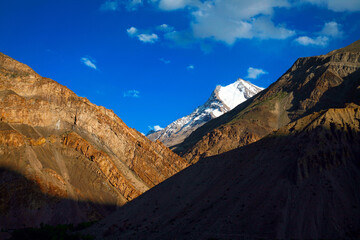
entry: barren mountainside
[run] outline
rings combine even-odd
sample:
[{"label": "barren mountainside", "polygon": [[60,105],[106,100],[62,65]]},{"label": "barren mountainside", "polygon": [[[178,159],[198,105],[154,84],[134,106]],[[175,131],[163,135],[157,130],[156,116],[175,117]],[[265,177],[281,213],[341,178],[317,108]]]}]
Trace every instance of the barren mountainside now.
[{"label": "barren mountainside", "polygon": [[50,79],[41,77],[30,68],[5,55],[0,53],[0,192],[0,226],[10,228],[25,226],[36,226],[42,223],[73,223],[99,219],[123,204],[135,198],[152,187],[188,166],[187,162],[172,152],[160,142],[152,142],[135,130],[128,127],[110,110],[92,104],[85,98],[79,97],[67,88]]},{"label": "barren mountainside", "polygon": [[332,107],[343,107],[345,103],[352,102],[360,103],[357,89],[360,72],[360,40],[347,47],[333,51],[325,55],[311,57],[299,58],[287,72],[268,88],[249,100],[241,104],[231,111],[205,124],[196,130],[180,144],[174,150],[190,162],[195,163],[201,158],[216,155],[256,141],[290,122],[315,111]]}]

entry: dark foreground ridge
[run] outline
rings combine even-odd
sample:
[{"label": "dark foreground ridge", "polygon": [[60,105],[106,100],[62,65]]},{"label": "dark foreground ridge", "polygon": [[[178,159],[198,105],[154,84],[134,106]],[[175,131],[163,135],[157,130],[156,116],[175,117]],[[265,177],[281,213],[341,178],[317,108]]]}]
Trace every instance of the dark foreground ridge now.
[{"label": "dark foreground ridge", "polygon": [[309,239],[360,238],[360,232],[360,144],[360,106],[352,105],[345,108],[331,109],[309,115],[280,129],[280,130],[257,142],[220,155],[204,159],[186,169],[142,195],[85,232],[96,235],[98,239],[252,239],[256,238]]},{"label": "dark foreground ridge", "polygon": [[[0,168],[0,187],[2,195],[1,200],[0,211],[3,215],[0,221],[0,239],[29,240],[38,239],[36,240],[49,239],[94,239],[89,235],[75,233],[78,231],[88,227],[95,223],[95,221],[104,217],[117,210],[120,206],[108,204],[99,204],[89,201],[78,201],[71,199],[66,199],[52,195],[44,194],[41,188],[33,181],[29,180],[20,174],[8,169]],[[63,209],[62,213],[56,209]],[[87,219],[90,222],[82,222]],[[32,226],[38,226],[36,229]]]}]

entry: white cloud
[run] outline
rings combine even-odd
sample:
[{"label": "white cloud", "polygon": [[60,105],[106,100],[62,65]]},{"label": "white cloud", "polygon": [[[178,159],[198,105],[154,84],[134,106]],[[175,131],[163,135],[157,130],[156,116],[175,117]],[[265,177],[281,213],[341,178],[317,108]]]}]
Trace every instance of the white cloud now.
[{"label": "white cloud", "polygon": [[341,25],[334,21],[330,22],[325,23],[323,29],[318,33],[321,35],[323,35],[335,38],[341,37],[343,36],[343,32],[340,30],[341,26]]},{"label": "white cloud", "polygon": [[[135,9],[139,6],[152,4],[161,10],[168,11],[178,10],[182,9],[190,14],[190,28],[177,31],[172,27],[166,24],[159,25],[155,29],[164,33],[164,38],[176,45],[182,47],[188,47],[194,44],[200,45],[214,41],[220,41],[229,45],[233,45],[238,39],[286,39],[296,34],[295,30],[287,27],[284,22],[275,21],[273,17],[275,9],[282,8],[294,8],[303,3],[309,3],[335,11],[360,11],[360,0],[258,0],[254,1],[244,0],[107,0],[102,6],[103,9],[115,10],[121,5],[125,5],[128,10]],[[295,41],[302,44],[323,46],[328,40],[324,37],[333,38],[342,36],[341,25],[335,22],[327,22],[324,27],[323,30],[317,33],[312,33],[316,36],[301,36]],[[140,41],[149,43],[153,43],[159,39],[158,34],[146,32],[127,33],[132,36],[137,36]]]},{"label": "white cloud", "polygon": [[146,43],[153,43],[157,41],[159,39],[157,34],[154,33],[150,34],[146,34],[145,33],[137,35],[138,39],[143,42]]},{"label": "white cloud", "polygon": [[139,31],[134,27],[130,27],[130,28],[126,30],[129,35],[129,36],[133,36]]},{"label": "white cloud", "polygon": [[312,46],[325,47],[328,45],[332,38],[338,38],[342,37],[344,33],[341,30],[341,25],[334,21],[332,21],[324,24],[323,29],[313,34],[317,37],[301,36],[293,40],[297,43],[301,45],[308,46]]},{"label": "white cloud", "polygon": [[149,130],[152,130],[156,132],[165,129],[159,126],[160,125],[156,125],[154,126],[148,126]]},{"label": "white cloud", "polygon": [[187,67],[188,70],[193,70],[195,68],[194,65],[190,65],[188,66]]},{"label": "white cloud", "polygon": [[271,20],[270,17],[259,17],[253,21],[252,24],[252,35],[253,37],[257,37],[263,39],[269,39],[267,38],[276,39],[285,39],[294,35],[296,31],[287,29],[285,27],[280,25],[276,26],[274,24]]},{"label": "white cloud", "polygon": [[174,10],[181,9],[187,6],[187,5],[191,5],[199,1],[195,0],[160,0],[159,3],[159,8],[163,10],[169,11]]},{"label": "white cloud", "polygon": [[[181,47],[187,47],[196,43],[201,45],[204,39],[208,39],[223,42],[229,45],[233,45],[238,39],[251,39],[255,38],[264,39],[285,39],[294,35],[295,31],[287,28],[283,23],[275,23],[272,18],[273,14],[275,8],[291,8],[290,0],[257,0],[255,1],[241,0],[147,0],[147,3],[152,3],[158,6],[160,10],[168,11],[182,9],[186,9],[192,17],[190,21],[190,28],[175,32],[174,28],[166,24],[161,25],[156,27],[156,30],[164,32],[164,38]],[[159,37],[155,34],[150,34],[142,33],[137,35],[139,39],[144,42],[155,42]],[[145,0],[133,0],[129,2],[136,2],[136,6],[142,4]]]},{"label": "white cloud", "polygon": [[288,29],[282,24],[275,24],[272,20],[272,16],[275,8],[291,7],[287,0],[259,0],[255,1],[241,0],[209,0],[205,1],[199,0],[160,0],[158,3],[159,8],[163,10],[173,10],[186,8],[190,12],[193,17],[190,24],[192,31],[171,31],[164,37],[181,46],[189,46],[181,41],[185,39],[188,42],[194,43],[196,40],[189,41],[189,36],[183,37],[190,34],[190,38],[209,39],[223,42],[230,45],[234,44],[239,39],[250,39],[254,38],[267,39],[284,39],[294,35],[295,31]]},{"label": "white cloud", "polygon": [[156,29],[163,32],[170,32],[174,30],[174,27],[170,26],[166,24],[162,24],[158,26],[157,25]]},{"label": "white cloud", "polygon": [[256,1],[236,0],[221,1],[215,0],[213,1],[207,1],[202,4],[192,13],[195,19],[192,23],[192,27],[195,37],[204,38],[211,38],[215,40],[222,41],[230,45],[234,44],[237,39],[250,39],[254,38],[269,39],[284,39],[294,35],[295,31],[287,29],[284,25],[276,25],[271,19],[274,9],[280,7],[289,7],[287,0],[260,0]]},{"label": "white cloud", "polygon": [[254,67],[249,67],[247,71],[248,73],[246,77],[246,78],[251,79],[256,79],[262,75],[267,74],[267,72],[262,69],[252,68]]},{"label": "white cloud", "polygon": [[139,98],[140,96],[140,92],[136,90],[129,90],[123,93],[123,97],[128,97]]},{"label": "white cloud", "polygon": [[160,58],[159,60],[164,63],[166,64],[170,64],[172,62],[169,60],[167,60],[163,58]]},{"label": "white cloud", "polygon": [[143,4],[143,1],[141,0],[129,0],[127,4],[126,5],[127,10],[136,10],[139,6]]},{"label": "white cloud", "polygon": [[297,38],[296,37],[295,42],[296,42],[301,45],[308,46],[318,46],[323,47],[327,46],[328,42],[329,42],[329,38],[325,36],[319,36],[315,38],[313,38],[306,36],[302,36]]},{"label": "white cloud", "polygon": [[152,128],[156,131],[159,131],[163,129],[163,128],[158,125],[156,125]]},{"label": "white cloud", "polygon": [[82,57],[81,60],[81,62],[87,66],[96,70],[97,68],[95,64],[95,60],[94,60],[89,57]]},{"label": "white cloud", "polygon": [[130,27],[130,28],[126,30],[129,36],[131,37],[135,37],[135,36],[141,41],[147,43],[152,43],[156,42],[159,38],[157,34],[153,33],[149,34],[145,33],[140,33],[143,31],[139,31],[137,28],[133,27]]},{"label": "white cloud", "polygon": [[360,1],[358,0],[304,0],[307,2],[317,5],[321,7],[324,7],[330,10],[337,12],[342,12],[346,11],[351,12],[360,11]]}]

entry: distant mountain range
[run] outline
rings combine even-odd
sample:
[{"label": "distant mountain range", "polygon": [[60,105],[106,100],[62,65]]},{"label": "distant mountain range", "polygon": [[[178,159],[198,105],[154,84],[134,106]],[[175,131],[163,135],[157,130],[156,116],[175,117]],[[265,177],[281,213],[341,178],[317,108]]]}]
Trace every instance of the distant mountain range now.
[{"label": "distant mountain range", "polygon": [[179,144],[195,130],[212,119],[218,117],[231,110],[235,107],[263,90],[263,88],[258,87],[251,83],[242,79],[238,79],[237,81],[226,86],[217,86],[215,90],[212,93],[209,99],[202,105],[195,109],[192,113],[173,122],[163,129],[156,131],[152,130],[147,135],[148,138],[153,141],[159,140],[169,147]]}]

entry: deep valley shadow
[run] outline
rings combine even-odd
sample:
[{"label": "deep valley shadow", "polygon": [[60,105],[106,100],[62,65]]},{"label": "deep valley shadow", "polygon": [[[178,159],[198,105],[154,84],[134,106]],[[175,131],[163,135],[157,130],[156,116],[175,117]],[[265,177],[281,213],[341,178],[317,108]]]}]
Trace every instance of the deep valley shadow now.
[{"label": "deep valley shadow", "polygon": [[0,169],[0,223],[1,229],[13,229],[33,227],[39,227],[43,224],[57,225],[58,224],[78,224],[84,222],[90,222],[99,220],[107,216],[111,213],[117,210],[119,206],[108,204],[100,204],[89,201],[66,199],[42,193],[40,187],[34,182],[29,180],[21,174],[2,167]]},{"label": "deep valley shadow", "polygon": [[[360,133],[358,127],[344,125],[341,119],[336,119],[336,111],[329,116],[321,115],[315,119],[310,119],[311,124],[320,119],[316,126],[309,125],[309,121],[298,122],[296,126],[266,137],[252,144],[215,156],[203,159],[148,191],[85,232],[96,234],[99,238],[114,237],[125,239],[256,239],[260,238],[299,239],[309,239],[360,238],[360,232],[360,158]],[[326,116],[329,121],[322,122],[320,117]],[[338,122],[332,122],[331,118]]]}]

